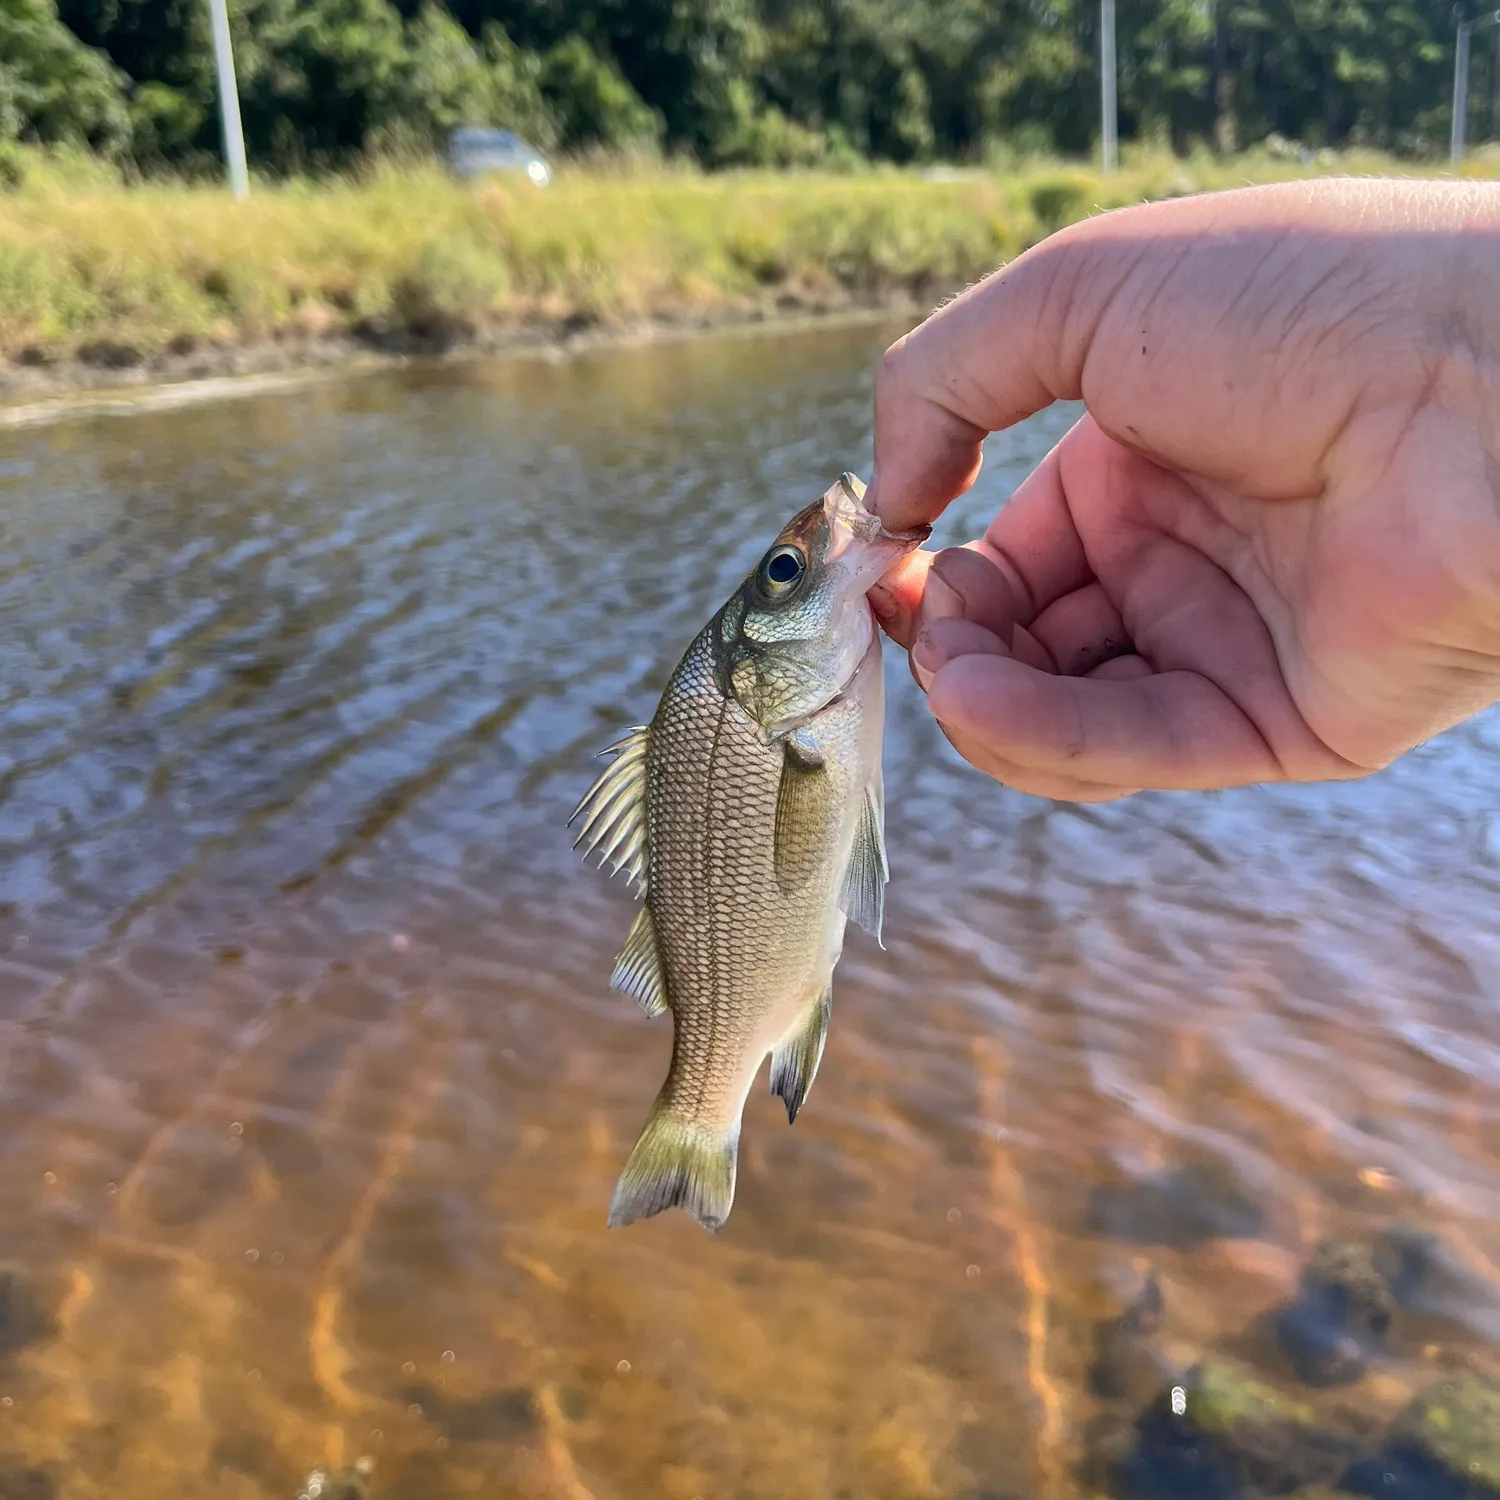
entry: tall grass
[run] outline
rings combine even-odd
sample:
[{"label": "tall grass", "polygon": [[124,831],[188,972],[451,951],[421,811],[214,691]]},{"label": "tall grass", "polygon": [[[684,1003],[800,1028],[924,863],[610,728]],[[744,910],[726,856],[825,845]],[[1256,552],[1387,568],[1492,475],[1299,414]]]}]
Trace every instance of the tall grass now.
[{"label": "tall grass", "polygon": [[[433,165],[384,163],[351,177],[256,185],[248,201],[236,204],[214,184],[182,181],[125,182],[107,168],[75,158],[25,156],[0,199],[0,355],[40,363],[68,357],[123,365],[162,351],[341,333],[369,340],[434,346],[536,322],[611,323],[935,294],[973,279],[1065,223],[1125,203],[1244,183],[1339,172],[1435,175],[1439,172],[1370,156],[1325,157],[1310,165],[1265,154],[1222,161],[1139,152],[1108,180],[1083,165],[1032,159],[942,178],[886,169],[853,175],[807,173],[706,175],[681,168],[619,164],[564,167],[546,190],[516,178],[458,184]],[[1500,177],[1500,155],[1470,162],[1468,174]]]}]

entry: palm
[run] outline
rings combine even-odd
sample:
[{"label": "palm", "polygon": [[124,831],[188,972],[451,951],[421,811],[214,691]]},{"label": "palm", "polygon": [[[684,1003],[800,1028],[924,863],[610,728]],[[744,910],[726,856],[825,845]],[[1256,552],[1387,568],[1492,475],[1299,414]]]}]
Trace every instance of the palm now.
[{"label": "palm", "polygon": [[1445,493],[1463,496],[1463,485],[1443,486],[1456,451],[1428,452],[1426,435],[1409,424],[1372,424],[1370,452],[1339,455],[1322,442],[1306,453],[1307,489],[1329,467],[1368,471],[1379,454],[1382,479],[1371,491],[1334,482],[1314,498],[1268,497],[1194,473],[1174,471],[1113,438],[1089,415],[1079,422],[970,549],[945,555],[936,572],[961,597],[957,609],[921,612],[928,642],[943,657],[972,656],[971,675],[1007,670],[995,658],[1007,657],[1052,675],[1121,684],[1117,715],[1143,724],[1105,783],[1071,775],[1065,764],[1098,753],[1084,738],[1089,715],[1039,703],[1028,711],[1007,694],[994,701],[1015,720],[1030,718],[1044,760],[1064,762],[1062,772],[1010,760],[973,720],[977,684],[947,681],[933,708],[962,754],[1001,779],[1049,795],[1105,800],[1141,785],[1217,785],[1229,780],[1315,780],[1362,775],[1489,701],[1492,680],[1476,675],[1469,693],[1453,696],[1470,644],[1458,637],[1452,562],[1409,526],[1408,471],[1424,472]]},{"label": "palm", "polygon": [[[1059,454],[1058,472],[1085,549],[1144,661],[1158,671],[1187,670],[1212,678],[1264,734],[1288,777],[1305,779],[1377,767],[1488,701],[1489,680],[1454,701],[1452,679],[1472,646],[1456,623],[1466,603],[1456,575],[1464,508],[1487,509],[1490,501],[1465,483],[1465,458],[1481,461],[1476,444],[1435,418],[1397,406],[1358,421],[1356,435],[1309,433],[1300,457],[1284,439],[1275,444],[1284,477],[1297,475],[1303,498],[1166,470],[1112,440],[1088,419]],[[1262,677],[1279,680],[1313,743],[1284,733],[1275,694],[1256,687]]]},{"label": "palm", "polygon": [[[1110,439],[1087,417],[1059,450],[1055,476],[1093,578],[1029,620],[1017,621],[1046,649],[1047,665],[1062,673],[1124,678],[1188,671],[1210,682],[1259,730],[1287,774],[1297,779],[1340,774],[1388,759],[1360,719],[1368,683],[1351,679],[1340,646],[1356,638],[1374,644],[1367,602],[1401,593],[1400,560],[1370,555],[1326,500],[1268,499],[1191,474],[1176,474]],[[1103,608],[1087,609],[1082,593],[1096,587],[1118,617],[1120,629],[1099,630]],[[995,538],[1004,548],[1006,526],[996,527]],[[1360,530],[1373,524],[1364,510]]]}]

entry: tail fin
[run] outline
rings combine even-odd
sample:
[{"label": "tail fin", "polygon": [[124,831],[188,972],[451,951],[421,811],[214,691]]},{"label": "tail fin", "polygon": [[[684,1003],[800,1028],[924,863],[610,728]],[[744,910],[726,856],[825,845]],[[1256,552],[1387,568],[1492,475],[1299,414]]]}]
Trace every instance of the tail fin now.
[{"label": "tail fin", "polygon": [[734,1197],[739,1123],[722,1128],[700,1124],[683,1116],[666,1100],[658,1099],[620,1176],[610,1208],[608,1227],[620,1227],[673,1207],[681,1207],[708,1231],[717,1233],[728,1219]]}]

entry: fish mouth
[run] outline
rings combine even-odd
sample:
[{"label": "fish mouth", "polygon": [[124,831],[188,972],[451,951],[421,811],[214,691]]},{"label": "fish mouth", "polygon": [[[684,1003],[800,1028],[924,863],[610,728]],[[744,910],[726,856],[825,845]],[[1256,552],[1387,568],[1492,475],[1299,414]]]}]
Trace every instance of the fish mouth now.
[{"label": "fish mouth", "polygon": [[868,544],[889,544],[908,551],[929,538],[933,529],[928,523],[905,531],[890,531],[885,528],[879,517],[863,505],[867,487],[851,472],[845,471],[824,499],[828,510],[835,521],[844,523],[859,541]]},{"label": "fish mouth", "polygon": [[897,532],[890,531],[881,526],[876,539],[914,545],[919,545],[930,537],[933,529],[931,525],[925,523],[914,528]]}]

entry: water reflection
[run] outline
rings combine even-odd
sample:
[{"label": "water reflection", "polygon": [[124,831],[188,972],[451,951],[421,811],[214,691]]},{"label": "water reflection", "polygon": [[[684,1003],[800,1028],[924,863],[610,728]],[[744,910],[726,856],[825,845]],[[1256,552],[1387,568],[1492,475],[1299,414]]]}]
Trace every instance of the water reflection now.
[{"label": "water reflection", "polygon": [[[1103,810],[1060,807],[998,790],[955,761],[895,658],[890,661],[888,953],[851,936],[818,1090],[793,1130],[760,1090],[748,1109],[735,1218],[716,1241],[677,1215],[608,1235],[602,1220],[616,1173],[664,1067],[668,1033],[604,987],[630,903],[571,857],[561,827],[605,742],[648,711],[677,653],[790,513],[844,466],[868,470],[869,370],[889,330],[700,343],[603,355],[571,365],[492,364],[350,380],[240,402],[5,434],[0,464],[0,1495],[287,1497],[312,1473],[376,1500],[473,1496],[1010,1500],[1115,1493],[1254,1495],[1312,1478],[1439,1496],[1449,1473],[1418,1440],[1385,1446],[1413,1392],[1500,1373],[1500,1157],[1494,901],[1500,887],[1494,717],[1449,735],[1365,785],[1144,797]],[[1260,1379],[1295,1417],[1257,1469],[1265,1434],[1184,1445],[1169,1390],[1198,1402]],[[1066,424],[1057,412],[993,442],[984,480],[944,524],[943,540],[971,534]]]}]

